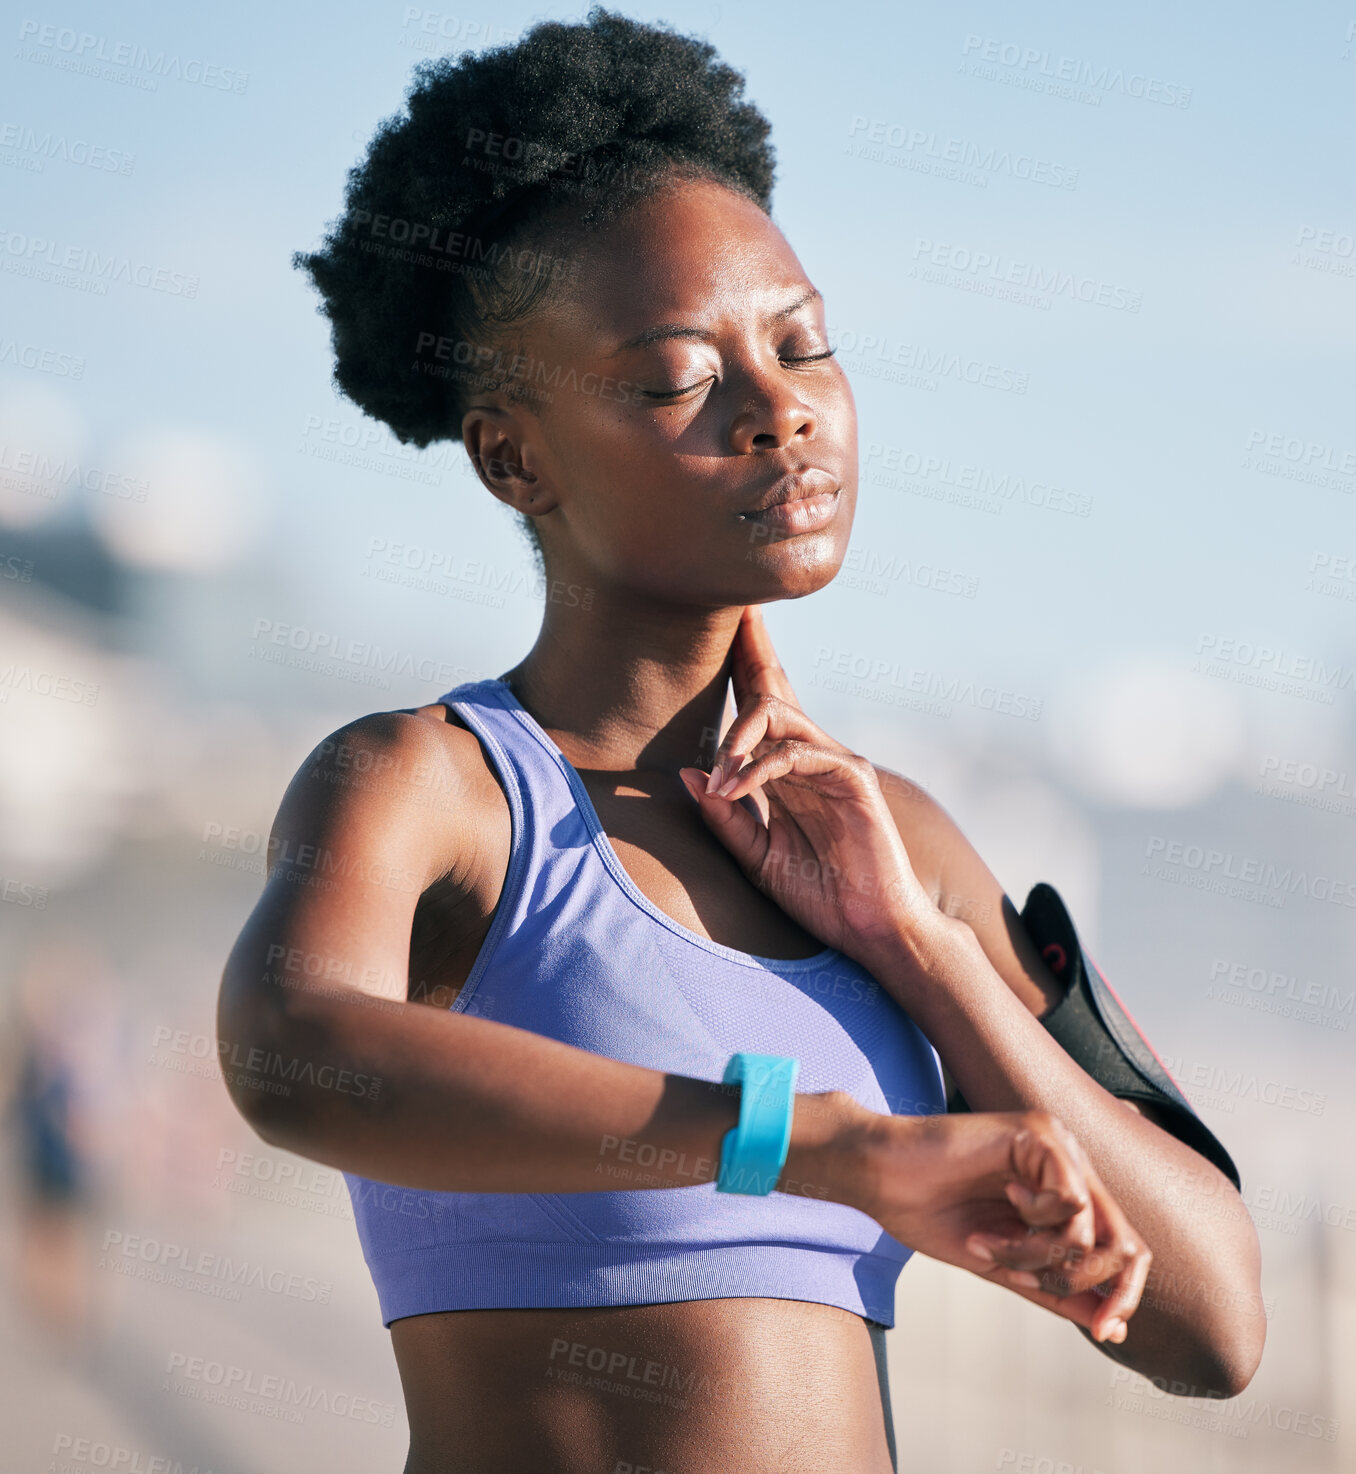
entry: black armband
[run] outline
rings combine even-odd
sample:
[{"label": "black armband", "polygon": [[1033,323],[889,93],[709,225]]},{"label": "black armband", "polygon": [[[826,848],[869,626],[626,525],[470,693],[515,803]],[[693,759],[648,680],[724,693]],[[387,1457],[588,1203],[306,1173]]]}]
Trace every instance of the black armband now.
[{"label": "black armband", "polygon": [[[1021,923],[1053,974],[1065,986],[1065,997],[1039,1021],[1083,1070],[1115,1097],[1154,1105],[1162,1114],[1159,1125],[1215,1165],[1239,1188],[1242,1181],[1226,1149],[1195,1112],[1158,1056],[1080,942],[1064,902],[1053,887],[1043,882],[1034,885],[1020,914]],[[970,1110],[957,1089],[947,1099],[948,1112]]]}]

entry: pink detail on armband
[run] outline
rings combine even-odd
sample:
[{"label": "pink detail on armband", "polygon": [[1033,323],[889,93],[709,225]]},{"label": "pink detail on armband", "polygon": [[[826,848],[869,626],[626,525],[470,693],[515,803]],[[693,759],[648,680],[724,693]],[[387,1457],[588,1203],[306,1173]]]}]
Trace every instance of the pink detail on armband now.
[{"label": "pink detail on armband", "polygon": [[1180,1086],[1171,1073],[1126,1006],[1100,969],[1086,951],[1084,946],[1084,952],[1091,964],[1096,970],[1103,983],[1124,1012],[1144,1044],[1148,1047],[1164,1072],[1180,1092]]}]

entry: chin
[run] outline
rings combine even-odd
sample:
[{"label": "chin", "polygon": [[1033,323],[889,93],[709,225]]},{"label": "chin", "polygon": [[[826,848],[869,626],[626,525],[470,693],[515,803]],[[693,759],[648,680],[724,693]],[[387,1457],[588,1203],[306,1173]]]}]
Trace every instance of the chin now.
[{"label": "chin", "polygon": [[777,543],[761,545],[745,554],[746,565],[756,572],[753,581],[768,588],[757,597],[763,599],[792,599],[804,597],[823,588],[837,576],[846,555],[846,539],[827,529],[823,532],[787,538]]}]

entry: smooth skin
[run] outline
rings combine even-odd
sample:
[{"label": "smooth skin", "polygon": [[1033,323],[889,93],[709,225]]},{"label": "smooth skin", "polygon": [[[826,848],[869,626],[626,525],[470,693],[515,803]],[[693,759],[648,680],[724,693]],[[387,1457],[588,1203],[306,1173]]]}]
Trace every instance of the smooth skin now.
[{"label": "smooth skin", "polygon": [[[790,1155],[779,1188],[850,1203],[918,1250],[980,1275],[1072,1321],[1107,1354],[1143,1372],[1231,1396],[1248,1384],[1261,1353],[1256,1235],[1246,1214],[1220,1216],[1221,1174],[1075,1067],[1036,1019],[1059,993],[997,881],[942,809],[906,779],[868,763],[817,728],[790,692],[756,605],[810,594],[833,580],[847,552],[857,492],[857,416],[847,379],[828,351],[823,304],[780,231],[756,206],[716,184],[683,182],[584,241],[575,293],[522,334],[524,362],[571,369],[570,385],[524,403],[484,391],[463,418],[463,437],[483,482],[502,502],[537,519],[551,589],[588,589],[589,600],[547,598],[537,643],[505,678],[580,775],[623,866],[654,905],[692,932],[758,956],[807,957],[830,943],[862,962],[930,1037],[976,1114],[938,1117],[876,1116],[840,1092],[796,1098]],[[238,1107],[265,1140],[327,1164],[410,1188],[467,1191],[595,1191],[602,1142],[620,1136],[674,1151],[683,1169],[651,1170],[635,1189],[709,1182],[738,1104],[716,1085],[614,1061],[479,1016],[446,1012],[477,956],[501,893],[512,831],[506,798],[478,741],[446,706],[362,717],[319,745],[290,784],[274,826],[266,888],[226,964],[218,1013],[225,1078]],[[406,1474],[611,1471],[626,1464],[679,1472],[889,1471],[870,1340],[859,1316],[815,1303],[747,1298],[645,1306],[445,1312],[400,1319],[391,1328],[412,1430]],[[743,514],[775,479],[813,465],[837,484],[833,518],[815,531],[784,536]],[[254,1062],[269,1053],[326,1062],[380,1083],[379,1092],[297,1087],[285,1097],[252,1088]],[[648,1401],[589,1384],[576,1358],[603,1347],[614,1365],[658,1366],[667,1401]],[[816,863],[826,888],[779,885],[775,859],[789,849]],[[741,776],[732,801],[700,791],[715,764]],[[952,897],[974,900],[975,923],[946,914]],[[738,716],[725,720],[731,679]]]}]

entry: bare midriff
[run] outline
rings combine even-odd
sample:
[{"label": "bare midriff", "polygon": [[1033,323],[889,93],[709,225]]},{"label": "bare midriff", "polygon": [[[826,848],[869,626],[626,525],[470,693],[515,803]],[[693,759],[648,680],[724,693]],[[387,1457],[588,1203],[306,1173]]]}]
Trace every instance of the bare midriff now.
[{"label": "bare midriff", "polygon": [[391,1334],[407,1405],[411,1442],[406,1474],[727,1474],[892,1474],[870,1333],[863,1318],[839,1307],[789,1300],[742,1298],[641,1306],[459,1311],[412,1316],[392,1323]]}]

